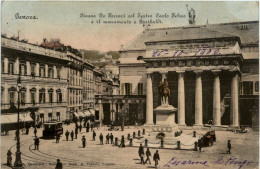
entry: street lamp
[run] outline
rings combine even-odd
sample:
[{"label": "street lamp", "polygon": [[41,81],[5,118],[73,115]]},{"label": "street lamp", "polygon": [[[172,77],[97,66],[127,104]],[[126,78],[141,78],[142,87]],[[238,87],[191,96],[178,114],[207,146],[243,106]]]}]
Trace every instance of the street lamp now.
[{"label": "street lamp", "polygon": [[17,145],[16,157],[15,161],[14,166],[15,169],[19,169],[23,168],[22,163],[21,157],[20,146],[20,130],[19,132],[20,124],[20,101],[21,85],[21,77],[19,73],[19,76],[17,80],[17,85],[18,99],[17,104],[18,102],[18,110],[17,108],[18,114],[17,129],[16,133]]}]

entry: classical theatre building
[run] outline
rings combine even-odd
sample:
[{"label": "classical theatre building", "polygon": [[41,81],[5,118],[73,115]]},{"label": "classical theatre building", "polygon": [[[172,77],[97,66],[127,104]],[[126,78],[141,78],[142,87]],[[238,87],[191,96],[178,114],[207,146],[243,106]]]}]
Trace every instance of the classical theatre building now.
[{"label": "classical theatre building", "polygon": [[159,83],[165,78],[167,79],[171,93],[169,97],[169,104],[179,108],[175,119],[179,126],[202,126],[212,119],[214,127],[238,127],[241,125],[253,126],[258,126],[258,90],[258,66],[259,56],[258,49],[259,45],[258,38],[258,21],[244,22],[200,25],[202,26],[191,25],[186,27],[178,27],[154,29],[147,29],[130,42],[122,47],[120,51],[120,92],[124,95],[138,95],[141,88],[146,97],[146,110],[144,113],[145,124],[151,124],[156,123],[155,115],[153,110],[161,104],[158,88]]}]

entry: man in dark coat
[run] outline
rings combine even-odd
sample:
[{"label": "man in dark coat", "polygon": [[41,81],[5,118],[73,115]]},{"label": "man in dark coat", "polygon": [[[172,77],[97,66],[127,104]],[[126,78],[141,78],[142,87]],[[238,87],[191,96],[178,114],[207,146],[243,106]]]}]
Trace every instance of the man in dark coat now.
[{"label": "man in dark coat", "polygon": [[61,164],[60,159],[57,159],[57,163],[55,169],[62,169],[63,167],[62,162]]},{"label": "man in dark coat", "polygon": [[199,150],[201,153],[202,145],[201,138],[200,140],[199,138],[198,143]]},{"label": "man in dark coat", "polygon": [[118,147],[123,147],[124,149],[125,146],[124,135],[122,135],[121,140],[120,146]]},{"label": "man in dark coat", "polygon": [[70,134],[71,135],[71,139],[73,142],[74,134],[73,129]]},{"label": "man in dark coat", "polygon": [[75,139],[77,139],[78,131],[78,127],[76,127],[75,130]]},{"label": "man in dark coat", "polygon": [[144,147],[143,149],[142,145],[141,143],[138,151],[139,156],[141,160],[141,164],[142,164],[146,163],[144,161]]},{"label": "man in dark coat", "polygon": [[106,144],[109,144],[109,132],[106,136]]},{"label": "man in dark coat", "polygon": [[100,144],[103,145],[103,137],[102,132],[99,137],[100,141]]},{"label": "man in dark coat", "polygon": [[85,136],[82,136],[82,143],[84,149],[86,145],[86,140]]},{"label": "man in dark coat", "polygon": [[150,158],[151,154],[150,150],[149,149],[148,147],[146,153],[147,160],[146,158],[145,165],[149,160],[149,164],[151,164]]},{"label": "man in dark coat", "polygon": [[39,150],[39,145],[40,141],[38,137],[37,136],[34,140],[35,150]]},{"label": "man in dark coat", "polygon": [[110,136],[111,144],[114,144],[113,138],[114,138],[113,134],[111,132]]},{"label": "man in dark coat", "polygon": [[227,154],[231,154],[231,150],[230,152],[231,148],[231,144],[229,139],[228,141],[227,146],[228,149]]},{"label": "man in dark coat", "polygon": [[157,149],[156,152],[153,157],[153,158],[155,162],[155,166],[157,169],[158,162],[160,159],[159,154]]},{"label": "man in dark coat", "polygon": [[93,131],[93,141],[95,141],[96,134],[94,130]]},{"label": "man in dark coat", "polygon": [[37,134],[37,130],[35,126],[34,133],[36,138],[37,137],[36,134]]},{"label": "man in dark coat", "polygon": [[59,143],[60,138],[60,134],[57,134],[56,137],[56,143]]},{"label": "man in dark coat", "polygon": [[68,130],[67,130],[65,134],[66,138],[66,141],[68,141],[69,134],[70,134]]}]

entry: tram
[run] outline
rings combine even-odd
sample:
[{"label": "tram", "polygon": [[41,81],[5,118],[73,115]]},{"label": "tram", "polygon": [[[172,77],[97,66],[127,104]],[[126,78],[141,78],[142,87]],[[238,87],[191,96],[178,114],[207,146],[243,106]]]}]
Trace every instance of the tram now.
[{"label": "tram", "polygon": [[63,133],[63,131],[62,122],[47,122],[44,124],[43,137],[45,139],[50,139],[55,138],[56,135],[62,135]]}]

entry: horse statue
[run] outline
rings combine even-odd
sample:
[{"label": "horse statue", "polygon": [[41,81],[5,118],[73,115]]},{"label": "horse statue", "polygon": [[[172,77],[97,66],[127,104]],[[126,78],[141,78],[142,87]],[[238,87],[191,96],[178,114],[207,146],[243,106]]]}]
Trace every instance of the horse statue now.
[{"label": "horse statue", "polygon": [[168,83],[166,79],[165,78],[163,82],[160,82],[159,87],[158,85],[159,91],[159,93],[161,97],[162,101],[162,105],[168,104],[167,99],[170,95],[170,90],[168,86]]}]

